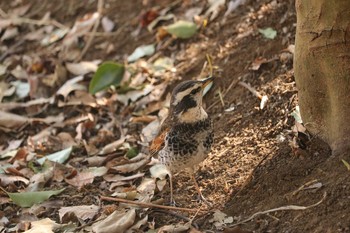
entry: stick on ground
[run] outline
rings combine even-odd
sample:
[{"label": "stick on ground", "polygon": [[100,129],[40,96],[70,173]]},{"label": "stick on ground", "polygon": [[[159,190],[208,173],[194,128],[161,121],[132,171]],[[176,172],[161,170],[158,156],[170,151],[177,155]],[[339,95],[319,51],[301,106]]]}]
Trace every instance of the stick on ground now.
[{"label": "stick on ground", "polygon": [[174,210],[190,212],[206,212],[206,211],[195,209],[184,208],[171,206],[157,205],[159,204],[146,203],[134,201],[124,199],[120,198],[115,198],[111,197],[101,196],[100,199],[102,200],[113,201],[130,204],[139,206],[145,208],[158,208],[163,209]]}]

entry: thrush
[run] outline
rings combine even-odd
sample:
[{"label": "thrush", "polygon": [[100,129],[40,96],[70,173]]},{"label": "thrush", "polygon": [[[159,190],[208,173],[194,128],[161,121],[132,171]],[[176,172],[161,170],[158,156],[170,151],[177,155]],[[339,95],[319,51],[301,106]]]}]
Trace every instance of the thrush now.
[{"label": "thrush", "polygon": [[201,199],[208,203],[203,196],[194,176],[194,167],[206,159],[213,143],[213,125],[211,119],[203,108],[202,101],[204,88],[214,80],[210,77],[206,79],[198,81],[191,80],[182,82],[175,87],[171,96],[170,107],[168,116],[163,122],[157,137],[153,141],[150,147],[150,151],[152,155],[157,155],[161,164],[165,165],[170,172],[169,176],[170,182],[170,202],[174,205],[172,175],[184,170],[188,170],[194,183],[196,189]]}]

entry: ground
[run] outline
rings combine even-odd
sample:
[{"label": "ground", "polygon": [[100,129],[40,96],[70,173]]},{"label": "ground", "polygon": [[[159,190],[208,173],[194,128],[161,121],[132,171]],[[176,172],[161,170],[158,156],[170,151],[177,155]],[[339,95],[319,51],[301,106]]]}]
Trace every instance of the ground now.
[{"label": "ground", "polygon": [[[206,60],[206,55],[210,54],[214,68],[215,84],[204,99],[207,111],[214,121],[215,129],[215,142],[209,157],[199,166],[196,177],[204,195],[214,205],[210,207],[196,201],[196,193],[194,187],[187,174],[177,174],[174,181],[175,198],[179,207],[202,208],[206,209],[208,213],[194,215],[179,211],[178,216],[193,218],[193,225],[201,232],[221,232],[210,221],[212,210],[220,210],[233,218],[232,222],[227,223],[225,232],[350,232],[350,174],[343,162],[332,155],[327,145],[313,136],[306,146],[299,147],[292,143],[296,136],[292,130],[295,124],[294,118],[291,114],[297,105],[297,89],[295,85],[293,73],[293,50],[296,19],[294,1],[283,1],[269,0],[253,1],[247,0],[228,16],[224,17],[225,8],[221,10],[217,18],[212,21],[195,36],[189,39],[176,39],[160,50],[160,54],[170,55],[175,50],[183,51],[177,54],[177,77],[184,79],[198,77]],[[104,14],[117,23],[123,29],[115,35],[97,35],[83,60],[118,60],[133,52],[138,46],[155,42],[154,34],[142,28],[138,36],[131,36],[138,26],[140,15],[153,6],[166,7],[171,1],[126,1],[118,1],[108,0]],[[72,1],[66,6],[60,1],[34,1],[29,12],[33,12],[32,17],[40,20],[48,10],[52,18],[65,25],[72,26],[79,16],[96,11],[96,1]],[[56,197],[63,201],[65,206],[89,205],[96,202],[96,194],[108,195],[100,189],[98,178],[93,183],[80,189],[68,187],[65,193]],[[187,221],[168,213],[152,210],[149,214],[149,222],[152,218],[156,227]],[[205,1],[181,1],[172,11],[177,15],[181,15],[190,7],[205,5]],[[259,109],[260,99],[238,83],[240,80],[251,85],[262,95],[268,95],[268,101],[263,109]],[[34,43],[28,43],[17,54],[32,54],[34,49],[40,53],[46,49]],[[266,38],[257,30],[269,27],[277,31],[277,36],[273,39]],[[113,44],[115,48],[109,53],[95,46],[106,41]],[[13,133],[1,135],[0,143],[4,143],[16,137]],[[167,190],[157,193],[156,197],[168,200],[170,194]],[[251,219],[244,221],[256,213],[286,206],[287,208],[260,214]],[[7,214],[18,209],[7,204],[2,204]],[[1,10],[11,9],[10,3],[0,2]],[[179,81],[172,80],[166,90],[170,91]],[[59,219],[54,211],[51,215],[41,216]],[[25,32],[24,26],[18,37]],[[237,227],[233,225],[242,221]]]}]

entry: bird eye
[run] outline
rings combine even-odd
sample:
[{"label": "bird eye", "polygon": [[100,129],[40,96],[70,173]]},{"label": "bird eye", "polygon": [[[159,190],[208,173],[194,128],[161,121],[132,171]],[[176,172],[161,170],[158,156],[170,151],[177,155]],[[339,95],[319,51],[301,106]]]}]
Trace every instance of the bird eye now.
[{"label": "bird eye", "polygon": [[189,93],[193,95],[197,93],[197,89],[194,89]]}]

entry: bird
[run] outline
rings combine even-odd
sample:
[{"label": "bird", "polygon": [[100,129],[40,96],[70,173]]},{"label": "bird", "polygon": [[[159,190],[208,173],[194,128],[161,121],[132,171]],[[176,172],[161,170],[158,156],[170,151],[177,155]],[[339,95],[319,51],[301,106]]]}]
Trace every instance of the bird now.
[{"label": "bird", "polygon": [[203,107],[203,93],[206,86],[213,82],[214,77],[209,77],[203,80],[190,80],[179,83],[173,90],[171,96],[169,112],[168,116],[161,124],[159,132],[150,145],[150,152],[152,156],[158,156],[159,163],[166,166],[169,172],[170,188],[170,204],[175,205],[173,194],[173,184],[172,179],[173,175],[186,169],[190,174],[200,198],[204,203],[211,204],[203,196],[194,175],[195,167],[197,165],[207,158],[213,143],[213,124],[211,119]]}]

